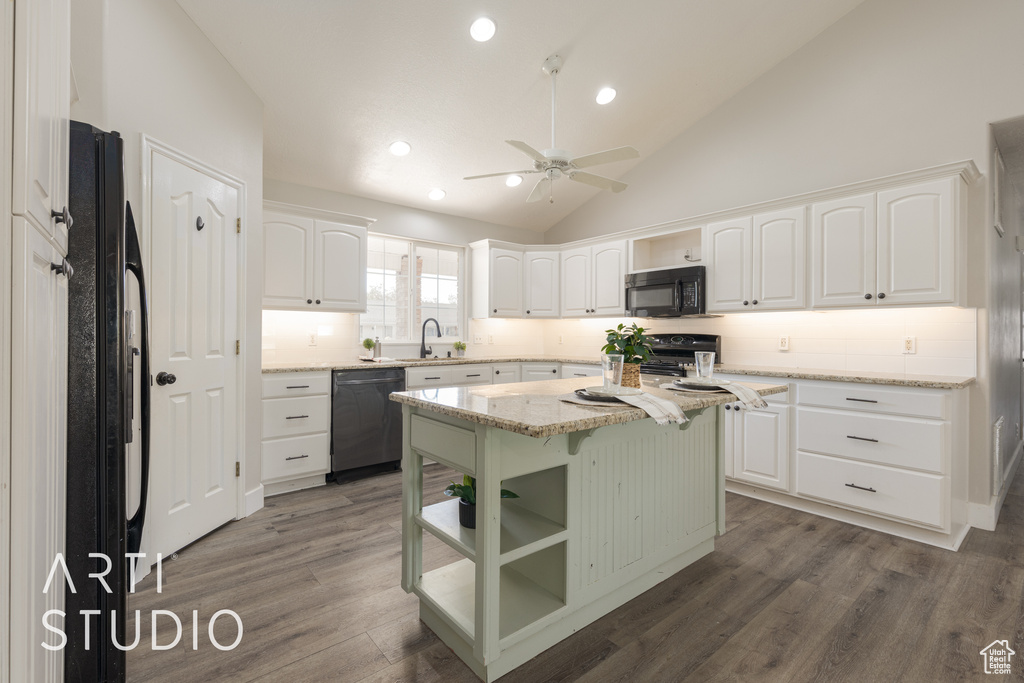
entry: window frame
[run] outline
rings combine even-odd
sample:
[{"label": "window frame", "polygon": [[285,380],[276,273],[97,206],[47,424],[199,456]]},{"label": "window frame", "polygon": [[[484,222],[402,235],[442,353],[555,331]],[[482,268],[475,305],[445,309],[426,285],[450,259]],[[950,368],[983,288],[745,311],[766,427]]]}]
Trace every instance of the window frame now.
[{"label": "window frame", "polygon": [[[452,244],[438,241],[419,239],[397,235],[367,231],[368,238],[377,238],[405,242],[410,246],[410,254],[414,259],[416,247],[432,248],[436,249],[440,248],[458,252],[459,256],[457,287],[459,306],[457,318],[462,337],[427,337],[441,344],[450,344],[458,340],[467,341],[469,304],[467,296],[467,265],[469,251],[466,245]],[[417,331],[415,327],[416,296],[419,288],[419,277],[409,277],[411,302],[409,309],[408,329],[413,333]],[[416,338],[381,340],[382,345],[398,345],[419,344],[421,340]],[[365,338],[362,333],[362,316],[366,314],[365,310],[360,314],[360,319],[356,327],[358,342]],[[365,275],[369,275],[369,260]],[[422,324],[419,330],[422,336]]]}]

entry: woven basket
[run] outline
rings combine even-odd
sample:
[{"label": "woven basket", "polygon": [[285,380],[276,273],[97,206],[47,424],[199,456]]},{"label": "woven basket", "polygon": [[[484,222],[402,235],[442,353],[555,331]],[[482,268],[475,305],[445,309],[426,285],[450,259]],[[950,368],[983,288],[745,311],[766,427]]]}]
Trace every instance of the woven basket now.
[{"label": "woven basket", "polygon": [[640,365],[633,363],[623,363],[622,382],[623,387],[641,388],[640,375]]}]

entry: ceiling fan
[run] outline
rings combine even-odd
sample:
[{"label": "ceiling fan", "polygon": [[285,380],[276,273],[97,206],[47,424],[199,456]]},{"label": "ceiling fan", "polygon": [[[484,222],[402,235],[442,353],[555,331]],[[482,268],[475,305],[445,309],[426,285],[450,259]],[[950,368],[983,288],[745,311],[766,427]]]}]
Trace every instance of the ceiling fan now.
[{"label": "ceiling fan", "polygon": [[513,140],[506,140],[507,144],[511,145],[531,158],[535,164],[532,169],[471,176],[463,179],[468,180],[502,176],[543,173],[544,177],[540,179],[528,197],[526,202],[538,202],[547,195],[553,204],[553,181],[563,176],[575,181],[617,193],[627,188],[627,184],[619,181],[579,170],[596,165],[631,159],[639,158],[639,152],[631,146],[620,147],[599,152],[575,157],[567,150],[557,148],[555,142],[555,91],[556,77],[564,63],[562,57],[556,54],[546,59],[542,65],[542,70],[551,76],[552,90],[552,123],[551,148],[539,151],[524,142]]}]

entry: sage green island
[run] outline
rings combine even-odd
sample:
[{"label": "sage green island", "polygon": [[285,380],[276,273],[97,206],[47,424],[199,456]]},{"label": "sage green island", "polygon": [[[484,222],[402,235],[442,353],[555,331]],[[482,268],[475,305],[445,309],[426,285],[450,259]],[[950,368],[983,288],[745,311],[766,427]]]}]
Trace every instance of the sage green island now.
[{"label": "sage green island", "polygon": [[[645,386],[644,390],[679,403],[689,420],[684,424],[658,425],[641,410],[622,404],[594,407],[561,402],[557,397],[596,383],[593,377],[538,382],[397,392],[390,398],[403,404],[403,589],[420,597],[420,617],[483,681],[492,681],[714,550],[714,537],[724,531],[724,476],[720,406],[737,400],[731,393],[692,395]],[[477,478],[476,530],[460,527],[457,499],[423,507],[422,468],[425,457]],[[422,533],[429,532],[462,554],[464,559],[424,574],[422,567]],[[785,392],[788,387],[744,382],[763,396]],[[520,498],[500,499],[502,487],[515,492]]]}]

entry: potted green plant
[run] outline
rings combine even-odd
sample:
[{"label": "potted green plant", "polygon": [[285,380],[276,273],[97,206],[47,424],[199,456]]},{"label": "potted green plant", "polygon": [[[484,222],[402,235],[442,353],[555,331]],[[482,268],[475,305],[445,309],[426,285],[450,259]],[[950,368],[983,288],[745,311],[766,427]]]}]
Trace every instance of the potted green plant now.
[{"label": "potted green plant", "polygon": [[374,340],[370,338],[365,338],[361,343],[366,350],[372,354],[375,344]]},{"label": "potted green plant", "polygon": [[[459,498],[459,517],[460,525],[466,528],[475,529],[476,491],[476,479],[464,474],[462,485],[451,481],[444,491],[445,495]],[[500,498],[520,498],[517,494],[505,489],[500,489]]]},{"label": "potted green plant", "polygon": [[456,341],[452,344],[455,350],[458,357],[462,357],[467,347],[466,343],[462,341]]},{"label": "potted green plant", "polygon": [[644,333],[646,328],[638,327],[635,322],[628,327],[621,323],[616,328],[607,330],[606,346],[602,347],[602,352],[606,354],[623,354],[623,364],[622,385],[627,387],[640,388],[640,364],[648,361],[652,352],[652,348],[648,337]]}]

